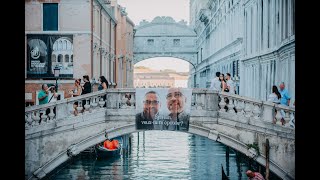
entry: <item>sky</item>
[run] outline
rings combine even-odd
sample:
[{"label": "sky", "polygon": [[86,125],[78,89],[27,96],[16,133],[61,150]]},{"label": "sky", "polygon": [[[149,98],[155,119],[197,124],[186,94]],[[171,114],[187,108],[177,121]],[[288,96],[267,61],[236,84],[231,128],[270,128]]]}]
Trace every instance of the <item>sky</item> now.
[{"label": "sky", "polygon": [[153,58],[142,61],[135,64],[135,68],[137,66],[143,66],[148,67],[155,70],[159,70],[170,69],[174,70],[178,72],[189,72],[189,63],[186,61],[176,58],[158,57],[157,58]]},{"label": "sky", "polygon": [[[157,16],[170,16],[177,22],[183,19],[189,23],[189,0],[118,0],[118,4],[126,8],[126,12],[128,13],[128,17],[136,24],[134,25],[139,25],[139,22],[145,19],[150,22]],[[135,66],[145,66],[154,69],[158,70],[165,69],[172,69],[178,72],[189,72],[189,63],[186,61],[174,58],[162,57],[160,58],[154,58],[142,61],[136,64]]]}]

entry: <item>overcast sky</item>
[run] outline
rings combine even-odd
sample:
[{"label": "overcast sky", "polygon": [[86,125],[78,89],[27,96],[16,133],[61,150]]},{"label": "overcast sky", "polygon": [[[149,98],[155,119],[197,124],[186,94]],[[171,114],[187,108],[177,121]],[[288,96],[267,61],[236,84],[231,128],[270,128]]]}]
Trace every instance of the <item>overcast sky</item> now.
[{"label": "overcast sky", "polygon": [[[189,0],[118,0],[118,4],[126,8],[126,12],[128,13],[128,17],[137,25],[144,19],[150,22],[157,16],[170,16],[177,22],[183,19],[189,23]],[[172,58],[163,57],[161,58],[154,58],[137,63],[136,66],[144,66],[159,70],[162,69],[172,69],[178,72],[189,72],[189,63],[183,60]]]}]

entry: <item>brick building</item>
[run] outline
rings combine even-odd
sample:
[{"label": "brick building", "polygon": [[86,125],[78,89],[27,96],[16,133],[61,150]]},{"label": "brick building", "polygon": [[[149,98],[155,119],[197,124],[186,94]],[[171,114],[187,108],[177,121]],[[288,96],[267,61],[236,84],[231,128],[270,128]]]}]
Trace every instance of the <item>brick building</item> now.
[{"label": "brick building", "polygon": [[[69,98],[68,91],[72,89],[75,79],[80,78],[84,75],[89,75],[96,90],[96,82],[100,75],[105,76],[108,81],[111,88],[129,86],[133,82],[128,82],[131,78],[125,78],[128,74],[125,72],[132,70],[130,60],[133,56],[131,49],[133,45],[133,29],[134,25],[127,15],[124,8],[118,5],[116,0],[55,0],[35,0],[33,1],[25,1],[25,51],[26,55],[25,60],[25,98],[26,104],[37,104],[37,94],[41,88],[41,84],[45,83],[50,84],[55,84],[54,69],[59,67],[60,71],[60,75],[58,79],[58,92],[62,98]],[[123,32],[131,32],[124,35]],[[126,76],[120,76],[120,72]],[[121,51],[116,49],[123,49]]]}]

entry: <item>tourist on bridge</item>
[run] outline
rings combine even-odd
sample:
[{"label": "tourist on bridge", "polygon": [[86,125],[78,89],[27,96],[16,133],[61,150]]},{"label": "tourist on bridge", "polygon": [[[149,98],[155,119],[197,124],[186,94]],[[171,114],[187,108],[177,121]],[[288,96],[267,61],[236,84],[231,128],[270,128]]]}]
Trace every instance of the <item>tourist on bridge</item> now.
[{"label": "tourist on bridge", "polygon": [[47,85],[48,84],[42,84],[42,89],[39,93],[38,95],[39,105],[45,104],[48,103],[48,99],[49,91],[50,90]]},{"label": "tourist on bridge", "polygon": [[136,114],[136,129],[141,129],[150,130],[154,129],[153,121],[154,121],[159,113],[160,105],[160,99],[158,95],[155,91],[150,91],[146,93],[143,102],[143,112]]},{"label": "tourist on bridge", "polygon": [[290,101],[291,97],[289,94],[288,90],[284,88],[286,87],[285,86],[284,82],[282,82],[279,87],[280,87],[280,91],[281,97],[280,103],[283,105],[289,106],[290,105]]},{"label": "tourist on bridge", "polygon": [[[87,94],[92,92],[92,87],[90,82],[89,77],[88,75],[84,75],[83,77],[83,81],[85,82],[83,86],[82,87],[82,91],[81,95]],[[82,103],[83,107],[86,103],[86,100],[83,100]],[[84,112],[84,109],[83,110]]]},{"label": "tourist on bridge", "polygon": [[74,85],[74,89],[70,91],[69,90],[69,94],[72,96],[70,97],[76,97],[82,94],[81,79],[76,79]]},{"label": "tourist on bridge", "polygon": [[[226,80],[225,79],[224,74],[220,74],[219,78],[220,86],[220,92],[229,92],[229,90],[227,86]],[[225,97],[224,100],[226,103],[227,104],[229,104],[229,99]],[[223,108],[227,110],[226,111],[228,110],[228,106],[227,105]],[[220,99],[219,97],[219,101],[220,103]]]},{"label": "tourist on bridge", "polygon": [[85,82],[82,88],[82,94],[81,95],[85,94],[93,92],[92,91],[91,84],[89,78],[89,76],[88,75],[84,75],[83,77],[83,81]]},{"label": "tourist on bridge", "polygon": [[[76,78],[75,82],[74,86],[75,85],[73,90],[69,91],[69,93],[71,96],[72,97],[76,97],[80,95],[81,95],[82,91],[82,88],[80,84],[81,83],[81,79],[77,79]],[[75,103],[74,101],[73,107],[74,111],[74,115],[77,115],[78,113],[77,109],[78,105],[78,104],[77,100]]]},{"label": "tourist on bridge", "polygon": [[[39,105],[45,104],[49,102],[48,101],[49,97],[48,99],[50,88],[51,90],[51,86],[49,89],[47,84],[42,84],[42,90],[40,91],[38,95]],[[45,112],[47,116],[50,112],[50,109],[49,108],[45,111]],[[42,112],[41,111],[40,116],[41,117],[44,112]],[[39,124],[41,123],[41,119],[40,119]]]},{"label": "tourist on bridge", "polygon": [[[281,99],[280,102],[281,105],[290,106],[290,105],[291,95],[290,97],[289,93],[287,89],[285,89],[285,85],[283,81],[279,86],[280,88]],[[284,119],[285,115],[285,113],[282,109],[280,112],[281,112],[282,117],[281,119],[283,125],[285,123]]]},{"label": "tourist on bridge", "polygon": [[273,93],[269,94],[267,101],[268,101],[272,102],[276,104],[280,104],[281,95],[279,91],[278,90],[277,86],[273,85],[272,88],[272,92]]},{"label": "tourist on bridge", "polygon": [[212,79],[214,80],[211,81],[210,89],[215,90],[219,92],[221,91],[221,86],[220,88],[221,82],[219,80],[220,72],[216,72],[216,77]]},{"label": "tourist on bridge", "polygon": [[230,73],[226,73],[227,87],[229,91],[230,94],[235,94],[235,86],[233,80],[232,81]]},{"label": "tourist on bridge", "polygon": [[[49,99],[48,103],[53,102],[57,102],[55,101],[59,100],[60,96],[59,98],[60,95],[57,93],[56,92],[55,86],[50,86],[50,88],[49,97],[48,95]],[[56,114],[56,107],[53,108],[53,113]],[[50,114],[50,109],[51,108],[48,108],[49,110],[48,110]]]},{"label": "tourist on bridge", "polygon": [[254,172],[250,170],[247,170],[246,175],[248,176],[248,180],[265,180],[265,178],[258,172]]},{"label": "tourist on bridge", "polygon": [[[267,101],[272,102],[276,104],[280,104],[281,95],[279,91],[278,90],[277,86],[273,85],[272,88],[272,92],[273,93],[269,94]],[[275,118],[273,119],[273,123],[276,123],[276,119]],[[275,115],[273,116],[275,117],[277,113],[277,111],[275,108]]]},{"label": "tourist on bridge", "polygon": [[100,76],[98,80],[98,81],[100,84],[98,87],[99,92],[100,90],[104,90],[108,89],[109,84],[108,83],[107,79],[103,76]]},{"label": "tourist on bridge", "polygon": [[[98,80],[100,83],[100,84],[98,87],[99,92],[101,90],[105,90],[109,88],[109,84],[107,80],[104,76],[100,76]],[[104,102],[106,99],[106,95],[105,95],[102,97]],[[105,103],[103,107],[106,107],[106,103]]]},{"label": "tourist on bridge", "polygon": [[220,74],[219,78],[220,84],[220,91],[223,92],[229,92],[229,90],[227,86],[226,80],[225,79],[224,74]]}]

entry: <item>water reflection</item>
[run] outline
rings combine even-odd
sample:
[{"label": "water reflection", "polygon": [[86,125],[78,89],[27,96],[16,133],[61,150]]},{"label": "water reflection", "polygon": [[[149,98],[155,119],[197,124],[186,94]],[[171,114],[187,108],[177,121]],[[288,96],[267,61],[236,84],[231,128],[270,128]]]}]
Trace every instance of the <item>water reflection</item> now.
[{"label": "water reflection", "polygon": [[50,179],[114,179],[118,180],[125,179],[144,179],[148,180],[159,179],[194,179],[199,180],[204,179],[217,180],[221,180],[221,165],[223,166],[226,173],[230,179],[247,180],[245,173],[249,166],[241,156],[236,154],[237,152],[219,143],[200,136],[192,135],[184,132],[162,131],[157,131],[153,130],[133,134],[132,143],[132,148],[128,151],[123,153],[121,157],[110,158],[103,160],[97,160],[96,158],[79,156],[71,163],[49,178]]}]

